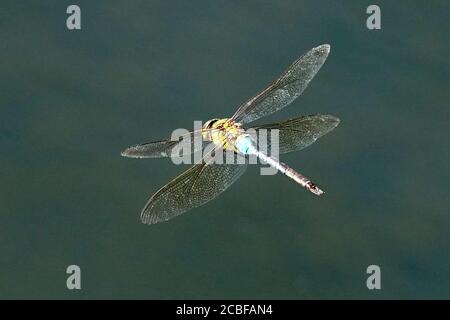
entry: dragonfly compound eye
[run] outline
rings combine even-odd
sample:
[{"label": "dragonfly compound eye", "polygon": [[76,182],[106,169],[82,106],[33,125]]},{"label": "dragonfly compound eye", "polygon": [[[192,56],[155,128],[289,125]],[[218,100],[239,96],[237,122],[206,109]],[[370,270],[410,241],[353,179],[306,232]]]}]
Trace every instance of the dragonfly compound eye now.
[{"label": "dragonfly compound eye", "polygon": [[220,119],[212,119],[210,120],[209,120],[206,122],[205,123],[203,126],[203,128],[208,129],[209,129]]}]

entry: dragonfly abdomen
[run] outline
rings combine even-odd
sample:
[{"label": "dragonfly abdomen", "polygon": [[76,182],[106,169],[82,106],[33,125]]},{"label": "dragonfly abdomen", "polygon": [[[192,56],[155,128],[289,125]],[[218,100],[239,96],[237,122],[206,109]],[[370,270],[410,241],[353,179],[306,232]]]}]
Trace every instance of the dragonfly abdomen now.
[{"label": "dragonfly abdomen", "polygon": [[324,193],[321,189],[317,187],[314,183],[304,176],[295,170],[284,163],[277,160],[273,158],[258,150],[257,151],[256,143],[251,139],[249,135],[240,135],[236,140],[235,145],[239,152],[243,153],[245,155],[255,155],[261,160],[273,167],[287,176],[311,192],[317,195],[320,195]]}]

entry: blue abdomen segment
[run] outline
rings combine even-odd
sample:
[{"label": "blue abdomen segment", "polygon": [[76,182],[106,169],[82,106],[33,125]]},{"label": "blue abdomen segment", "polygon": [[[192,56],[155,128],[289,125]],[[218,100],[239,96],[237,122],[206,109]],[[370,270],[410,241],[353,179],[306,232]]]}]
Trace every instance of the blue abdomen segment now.
[{"label": "blue abdomen segment", "polygon": [[253,154],[255,150],[254,143],[250,136],[248,134],[244,134],[239,136],[238,136],[235,143],[236,149],[241,153],[245,155]]}]

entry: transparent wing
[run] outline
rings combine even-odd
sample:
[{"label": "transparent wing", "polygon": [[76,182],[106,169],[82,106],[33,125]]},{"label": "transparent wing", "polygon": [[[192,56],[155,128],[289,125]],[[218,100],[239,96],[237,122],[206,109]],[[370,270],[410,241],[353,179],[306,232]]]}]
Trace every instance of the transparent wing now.
[{"label": "transparent wing", "polygon": [[122,151],[121,155],[125,157],[138,158],[152,158],[165,157],[169,157],[174,146],[181,142],[177,141],[167,140],[162,140],[160,141],[148,142],[141,144],[129,147]]},{"label": "transparent wing", "polygon": [[330,46],[326,44],[312,49],[297,60],[273,83],[268,87],[240,106],[232,118],[239,123],[248,123],[277,111],[286,106],[302,94],[308,84],[319,70],[325,61],[330,51]]},{"label": "transparent wing", "polygon": [[[266,142],[267,150],[271,151],[275,147],[279,147],[279,154],[300,150],[307,147],[316,141],[317,139],[333,130],[339,124],[340,120],[336,117],[332,115],[322,115],[317,115],[304,116],[287,120],[277,123],[263,125],[251,128],[255,130],[258,137],[258,146],[260,149],[265,147],[261,144]],[[273,129],[279,130],[279,137],[278,141],[271,141],[270,136]],[[265,129],[267,135],[261,134],[261,129]]]},{"label": "transparent wing", "polygon": [[163,187],[151,197],[141,213],[141,221],[146,224],[153,224],[171,219],[193,208],[203,205],[216,197],[236,181],[245,171],[247,165],[225,164],[213,164],[201,163],[193,166]]},{"label": "transparent wing", "polygon": [[179,157],[187,154],[191,154],[201,150],[210,142],[202,139],[202,130],[195,130],[183,135],[177,140],[172,140],[170,139],[158,141],[148,142],[132,146],[122,151],[121,155],[125,157],[138,158],[149,158],[170,157],[175,146],[179,152],[175,152]]}]

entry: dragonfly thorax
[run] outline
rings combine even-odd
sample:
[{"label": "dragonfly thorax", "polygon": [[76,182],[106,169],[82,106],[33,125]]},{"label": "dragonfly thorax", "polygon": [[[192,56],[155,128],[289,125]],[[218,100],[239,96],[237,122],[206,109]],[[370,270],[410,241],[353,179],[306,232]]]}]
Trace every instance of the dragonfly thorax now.
[{"label": "dragonfly thorax", "polygon": [[238,136],[242,134],[244,131],[241,126],[241,124],[234,121],[228,118],[222,119],[212,119],[206,122],[203,126],[203,138],[208,141],[212,141],[216,145],[221,148],[236,151],[235,142]]}]

